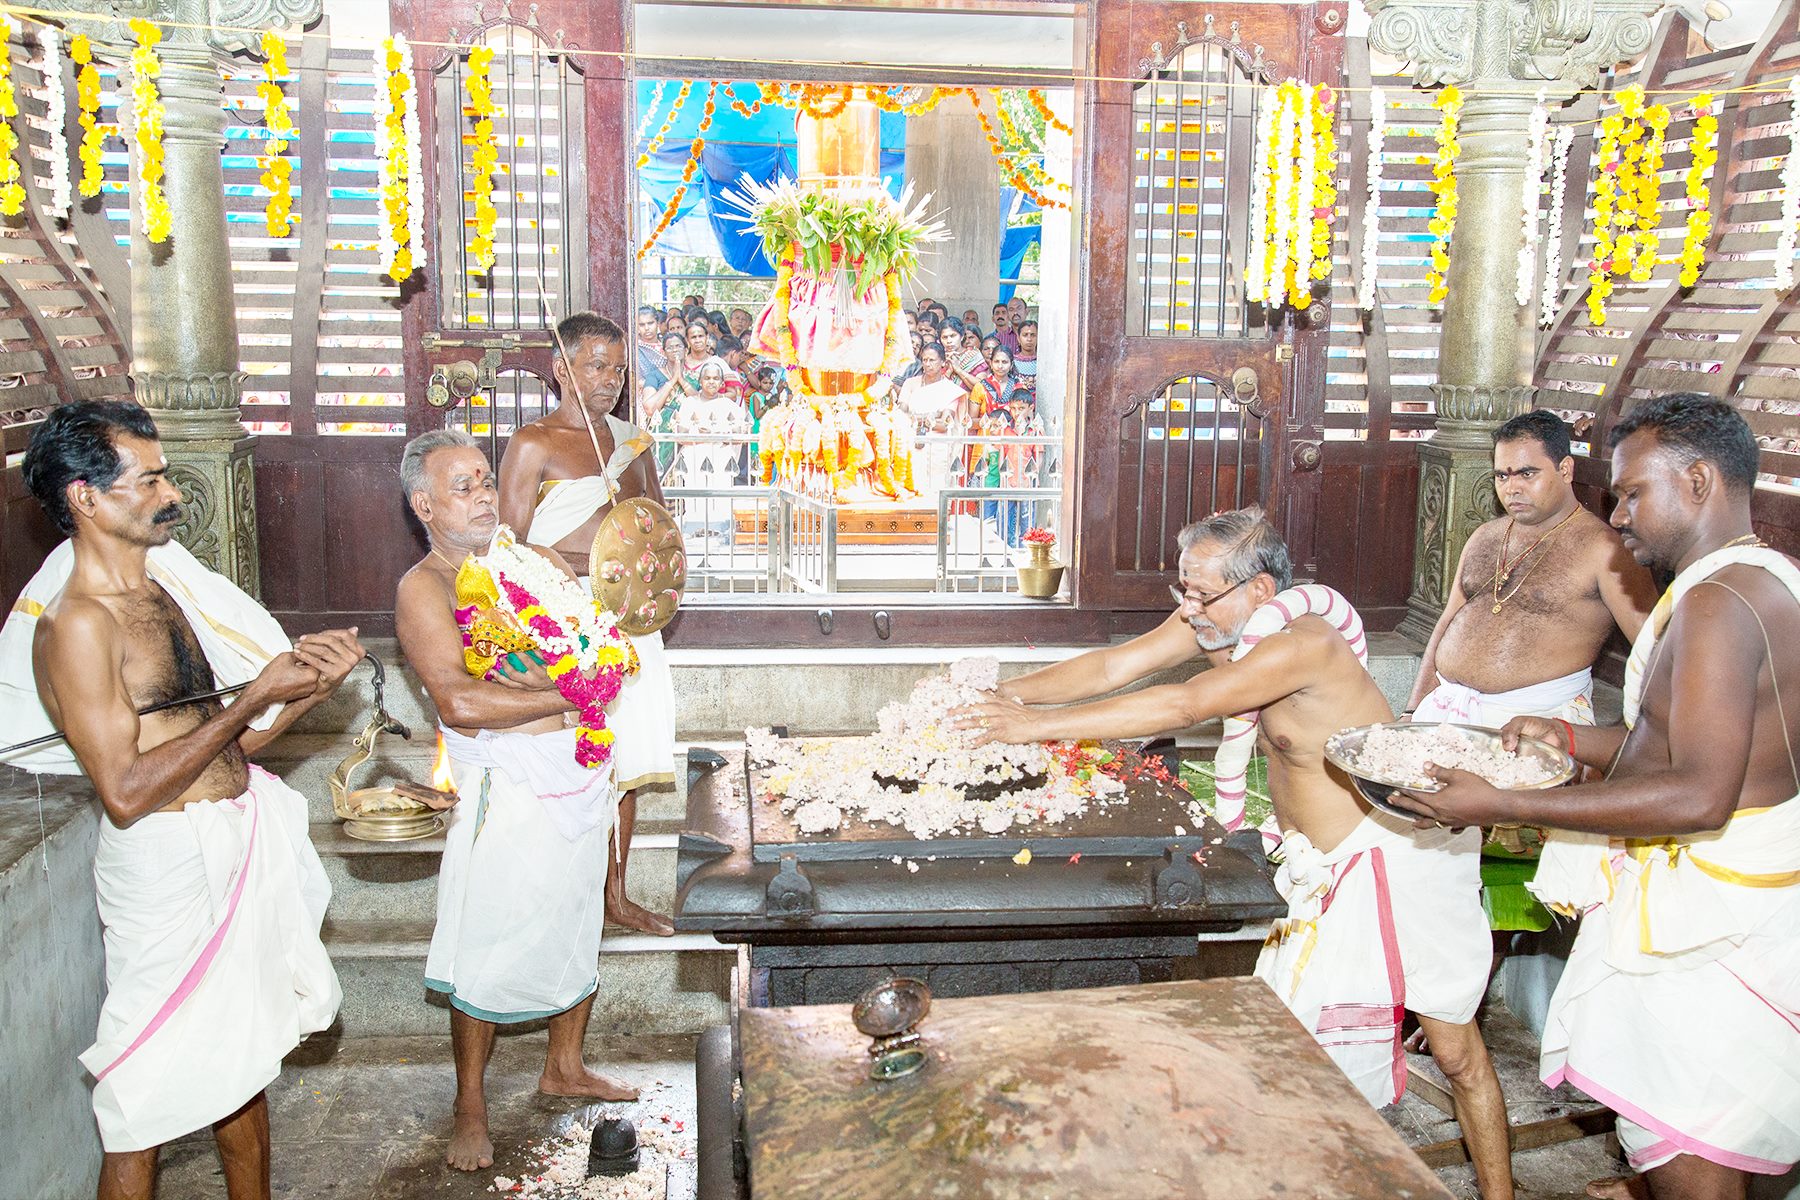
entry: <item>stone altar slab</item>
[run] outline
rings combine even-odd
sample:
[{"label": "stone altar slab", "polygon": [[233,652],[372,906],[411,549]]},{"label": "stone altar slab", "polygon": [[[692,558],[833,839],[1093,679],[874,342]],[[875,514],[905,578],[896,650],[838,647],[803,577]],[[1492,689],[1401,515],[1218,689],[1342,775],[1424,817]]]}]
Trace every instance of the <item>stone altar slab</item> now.
[{"label": "stone altar slab", "polygon": [[1255,979],[1218,979],[935,1002],[919,1028],[930,1062],[916,1075],[881,1083],[868,1079],[868,1039],[855,1030],[848,1005],[744,1009],[737,1014],[751,1195],[755,1200],[908,1200],[915,1197],[1009,1200],[1049,1196],[1241,1200],[1278,1196],[1286,1200],[1448,1200],[1451,1194],[1367,1103],[1265,985]]}]

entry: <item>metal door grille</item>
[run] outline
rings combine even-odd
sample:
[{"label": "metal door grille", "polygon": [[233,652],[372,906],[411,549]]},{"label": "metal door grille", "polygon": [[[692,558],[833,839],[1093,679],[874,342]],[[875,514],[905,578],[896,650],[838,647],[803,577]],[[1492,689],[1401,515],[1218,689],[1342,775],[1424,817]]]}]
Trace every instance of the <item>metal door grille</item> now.
[{"label": "metal door grille", "polygon": [[1248,192],[1255,126],[1261,103],[1257,76],[1236,50],[1211,41],[1189,44],[1136,88],[1133,98],[1133,156],[1131,218],[1132,261],[1128,332],[1140,336],[1243,337],[1250,334],[1254,315],[1244,300],[1241,281],[1248,240]]},{"label": "metal door grille", "polygon": [[583,131],[581,85],[567,56],[559,53],[532,27],[504,22],[487,30],[483,41],[496,49],[488,74],[497,111],[492,117],[499,156],[492,199],[499,213],[493,235],[496,258],[492,268],[483,274],[470,252],[476,229],[473,184],[474,117],[466,102],[467,55],[453,55],[437,74],[436,99],[441,245],[446,248],[441,278],[444,329],[546,327],[539,295],[539,283],[557,317],[587,305],[572,302],[585,294],[585,188],[571,186],[571,177],[580,178]]},{"label": "metal door grille", "polygon": [[1214,381],[1201,377],[1186,377],[1173,381],[1158,397],[1133,404],[1120,420],[1120,508],[1131,528],[1121,531],[1118,569],[1134,571],[1173,571],[1178,555],[1175,536],[1183,526],[1210,513],[1241,506],[1261,496],[1260,463],[1262,422],[1252,411],[1228,398]]}]

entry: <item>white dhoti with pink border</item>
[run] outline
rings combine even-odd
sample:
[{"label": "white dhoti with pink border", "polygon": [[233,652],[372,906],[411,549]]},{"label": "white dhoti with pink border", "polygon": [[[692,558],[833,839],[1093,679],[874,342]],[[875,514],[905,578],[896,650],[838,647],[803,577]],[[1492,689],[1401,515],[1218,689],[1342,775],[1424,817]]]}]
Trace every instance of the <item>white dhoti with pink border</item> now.
[{"label": "white dhoti with pink border", "polygon": [[123,830],[103,818],[94,870],[104,941],[108,989],[94,1043],[79,1059],[95,1077],[94,1106],[105,1151],[126,1152],[152,1148],[230,1116],[278,1076],[283,1058],[309,1034],[326,1028],[336,1016],[342,992],[319,935],[331,888],[309,839],[305,799],[278,779],[252,765],[248,791],[234,799],[193,803],[179,811],[150,813]]}]

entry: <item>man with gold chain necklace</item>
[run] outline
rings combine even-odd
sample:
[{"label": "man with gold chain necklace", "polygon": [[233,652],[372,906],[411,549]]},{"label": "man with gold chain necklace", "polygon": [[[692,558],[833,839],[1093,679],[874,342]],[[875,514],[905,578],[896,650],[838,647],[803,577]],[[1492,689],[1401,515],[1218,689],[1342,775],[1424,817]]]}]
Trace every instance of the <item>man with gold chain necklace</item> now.
[{"label": "man with gold chain necklace", "polygon": [[1616,625],[1633,638],[1656,598],[1650,573],[1634,562],[1604,521],[1583,509],[1575,496],[1568,427],[1556,413],[1539,409],[1519,415],[1494,432],[1494,488],[1507,514],[1479,526],[1464,548],[1450,594],[1427,647],[1408,706],[1416,720],[1445,720],[1498,727],[1514,716],[1531,714],[1591,725],[1591,668]]},{"label": "man with gold chain necklace", "polygon": [[[1396,798],[1432,821],[1451,826],[1519,822],[1548,824],[1590,836],[1585,846],[1548,845],[1531,890],[1559,913],[1582,916],[1579,935],[1549,1008],[1540,1071],[1548,1085],[1570,1082],[1616,1111],[1618,1140],[1641,1178],[1589,1186],[1590,1196],[1692,1200],[1744,1196],[1749,1174],[1783,1175],[1800,1157],[1800,650],[1800,568],[1757,538],[1750,517],[1760,452],[1744,417],[1722,400],[1684,392],[1640,404],[1612,428],[1612,523],[1635,558],[1674,578],[1634,643],[1625,673],[1623,725],[1575,730],[1574,758],[1605,773],[1604,780],[1539,792],[1503,792],[1462,771],[1437,771],[1442,791]],[[1520,717],[1507,724],[1507,735],[1550,739],[1567,731],[1541,718]]]}]

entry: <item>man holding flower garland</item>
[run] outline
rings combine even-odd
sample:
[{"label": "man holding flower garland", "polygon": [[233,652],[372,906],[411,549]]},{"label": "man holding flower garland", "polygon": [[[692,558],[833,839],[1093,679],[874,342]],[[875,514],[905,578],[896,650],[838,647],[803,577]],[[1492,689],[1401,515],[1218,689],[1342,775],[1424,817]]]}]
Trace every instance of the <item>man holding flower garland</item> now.
[{"label": "man holding flower garland", "polygon": [[[621,327],[592,311],[569,315],[557,326],[558,348],[553,366],[560,401],[556,409],[513,433],[501,463],[500,518],[532,545],[555,548],[586,584],[587,558],[599,524],[617,500],[641,497],[662,503],[651,434],[614,414],[625,392],[630,349]],[[625,892],[626,868],[639,793],[674,790],[674,693],[659,631],[633,639],[641,664],[619,704],[615,768],[620,796],[613,865],[607,880],[606,916],[614,922],[642,932],[671,937],[672,922],[633,903]]]},{"label": "man holding flower garland", "polygon": [[482,449],[465,433],[441,429],[410,441],[401,460],[402,491],[429,536],[430,550],[399,582],[395,613],[400,647],[438,709],[461,800],[451,815],[438,889],[437,921],[426,965],[426,985],[449,996],[457,1083],[454,1129],[446,1160],[456,1170],[481,1170],[494,1162],[482,1081],[498,1025],[548,1018],[549,1048],[539,1087],[545,1094],[617,1101],[636,1099],[636,1089],[585,1067],[581,1050],[595,992],[615,795],[606,713],[631,666],[630,647],[556,553],[517,543],[499,520],[499,487]]}]

